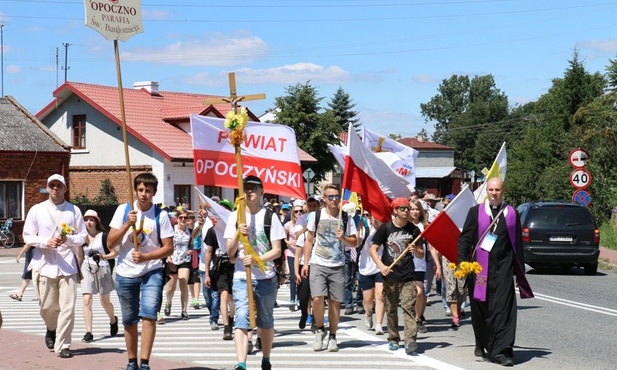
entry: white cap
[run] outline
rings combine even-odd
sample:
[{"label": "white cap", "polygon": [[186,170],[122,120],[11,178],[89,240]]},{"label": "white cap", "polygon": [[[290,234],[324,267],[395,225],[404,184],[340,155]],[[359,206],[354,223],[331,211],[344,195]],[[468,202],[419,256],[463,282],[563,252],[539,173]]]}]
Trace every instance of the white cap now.
[{"label": "white cap", "polygon": [[48,178],[47,182],[48,186],[52,181],[57,181],[61,182],[65,187],[66,185],[65,179],[62,175],[58,174],[53,174]]},{"label": "white cap", "polygon": [[294,201],[293,204],[294,207],[300,207],[304,206],[305,202],[305,201],[301,199],[298,199]]}]

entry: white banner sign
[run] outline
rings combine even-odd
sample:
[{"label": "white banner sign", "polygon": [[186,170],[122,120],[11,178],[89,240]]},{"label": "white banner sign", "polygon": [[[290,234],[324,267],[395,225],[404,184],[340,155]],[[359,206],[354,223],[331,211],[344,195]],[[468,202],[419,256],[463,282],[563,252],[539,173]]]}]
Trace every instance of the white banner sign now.
[{"label": "white banner sign", "polygon": [[[241,145],[243,176],[254,175],[261,179],[266,193],[282,195],[305,199],[304,182],[298,154],[295,132],[290,127],[278,124],[248,122],[245,131],[246,138]],[[228,141],[229,130],[224,127],[224,119],[195,115],[191,115],[191,130],[193,138],[193,147],[196,183],[199,185],[238,188],[237,171],[235,149]]]},{"label": "white banner sign", "polygon": [[141,9],[141,0],[84,0],[85,10],[85,25],[97,31],[109,40],[114,40],[127,41],[130,37],[143,32]]}]

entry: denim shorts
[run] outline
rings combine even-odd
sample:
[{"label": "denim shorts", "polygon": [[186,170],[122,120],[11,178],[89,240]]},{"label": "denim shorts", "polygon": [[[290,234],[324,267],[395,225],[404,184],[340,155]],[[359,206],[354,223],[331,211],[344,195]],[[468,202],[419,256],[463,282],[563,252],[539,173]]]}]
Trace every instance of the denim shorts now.
[{"label": "denim shorts", "polygon": [[364,275],[360,274],[359,283],[360,288],[364,291],[367,290],[375,288],[376,283],[383,283],[383,277],[380,271],[378,273],[371,275]]},{"label": "denim shorts", "polygon": [[124,277],[116,274],[116,289],[121,307],[122,317],[122,324],[125,326],[130,326],[138,323],[140,318],[156,320],[158,311],[160,310],[162,298],[163,278],[163,269],[161,268],[148,272],[142,276],[133,278]]},{"label": "denim shorts", "polygon": [[[253,279],[252,282],[254,294],[255,308],[257,313],[256,318],[257,327],[263,329],[272,329],[274,325],[273,312],[278,278],[275,276],[269,279],[257,280]],[[248,296],[246,279],[233,279],[233,297],[236,315],[234,322],[235,328],[251,330],[249,316]]]}]

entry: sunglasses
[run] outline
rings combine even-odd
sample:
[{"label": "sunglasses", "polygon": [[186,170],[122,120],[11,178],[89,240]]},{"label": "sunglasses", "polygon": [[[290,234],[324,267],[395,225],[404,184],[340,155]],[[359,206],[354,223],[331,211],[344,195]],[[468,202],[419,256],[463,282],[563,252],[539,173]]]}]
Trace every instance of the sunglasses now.
[{"label": "sunglasses", "polygon": [[258,186],[245,186],[244,189],[245,192],[255,192],[259,189],[261,188]]},{"label": "sunglasses", "polygon": [[340,200],[340,195],[329,195],[328,194],[327,199],[331,201],[336,200]]},{"label": "sunglasses", "polygon": [[62,184],[60,183],[51,183],[47,185],[52,189],[57,188],[61,188],[62,186]]},{"label": "sunglasses", "polygon": [[187,219],[187,217],[185,216],[180,216],[177,218],[182,220],[183,219]]},{"label": "sunglasses", "polygon": [[402,206],[398,207],[398,210],[404,212],[409,211],[410,209],[410,207],[408,206]]},{"label": "sunglasses", "polygon": [[294,210],[294,213],[303,213],[303,210]]}]

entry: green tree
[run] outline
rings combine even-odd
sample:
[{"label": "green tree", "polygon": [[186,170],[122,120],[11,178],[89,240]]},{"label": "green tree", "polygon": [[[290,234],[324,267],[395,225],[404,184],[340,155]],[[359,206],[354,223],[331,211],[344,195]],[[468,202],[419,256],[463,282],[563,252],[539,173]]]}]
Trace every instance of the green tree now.
[{"label": "green tree", "polygon": [[93,199],[93,203],[99,205],[114,205],[118,204],[117,199],[113,185],[109,178],[105,178],[102,182],[99,191],[99,195]]},{"label": "green tree", "polygon": [[432,139],[436,142],[442,144],[447,144],[447,139],[448,131],[453,120],[462,114],[468,106],[470,81],[468,76],[462,76],[454,75],[448,79],[444,79],[437,89],[439,93],[431,98],[429,102],[420,104],[421,112],[424,117],[426,123],[433,122],[435,130]]},{"label": "green tree", "polygon": [[595,218],[602,223],[610,218],[612,208],[617,204],[617,174],[614,170],[617,166],[617,114],[614,109],[617,104],[617,92],[611,92],[596,99],[585,107],[578,110],[573,119],[575,126],[575,137],[579,139],[578,146],[590,153],[590,159],[586,167],[590,171],[593,180],[590,185],[589,190],[592,195],[592,212]]},{"label": "green tree", "polygon": [[435,121],[435,132],[432,139],[439,143],[451,146],[455,149],[455,164],[465,170],[473,169],[477,172],[486,166],[490,166],[502,142],[507,138],[507,131],[502,122],[509,117],[509,109],[507,96],[496,87],[495,81],[492,75],[476,76],[470,80],[467,76],[454,76],[442,82],[438,89],[439,93],[426,104],[421,104],[421,111],[427,121]]},{"label": "green tree", "polygon": [[275,98],[275,104],[277,111],[275,123],[287,125],[295,130],[298,146],[315,158],[318,162],[303,165],[303,170],[309,166],[315,173],[314,182],[322,181],[327,173],[335,169],[336,161],[327,148],[327,144],[340,145],[339,135],[342,131],[336,120],[335,116],[329,111],[322,112],[320,105],[323,98],[319,96],[317,89],[310,85],[310,80],[304,84],[297,84],[286,88],[286,95]]},{"label": "green tree", "polygon": [[331,111],[342,131],[347,131],[349,123],[351,123],[356,131],[359,131],[360,126],[359,119],[357,119],[358,112],[354,111],[353,109],[356,105],[351,99],[349,94],[344,91],[340,86],[328,104],[329,110]]},{"label": "green tree", "polygon": [[609,64],[610,65],[606,66],[607,71],[606,76],[608,88],[612,91],[617,91],[617,60],[609,59]]},{"label": "green tree", "polygon": [[526,122],[525,132],[521,134],[521,140],[517,141],[508,157],[509,166],[506,182],[510,196],[519,201],[532,200],[570,200],[573,190],[569,182],[569,176],[572,170],[568,163],[568,154],[577,146],[578,140],[575,128],[583,123],[573,119],[578,112],[601,95],[605,82],[602,75],[598,73],[591,74],[585,70],[583,63],[578,60],[578,51],[575,51],[572,60],[570,60],[562,78],[553,79],[553,84],[549,91],[536,101],[519,108],[513,115],[521,122]]}]

